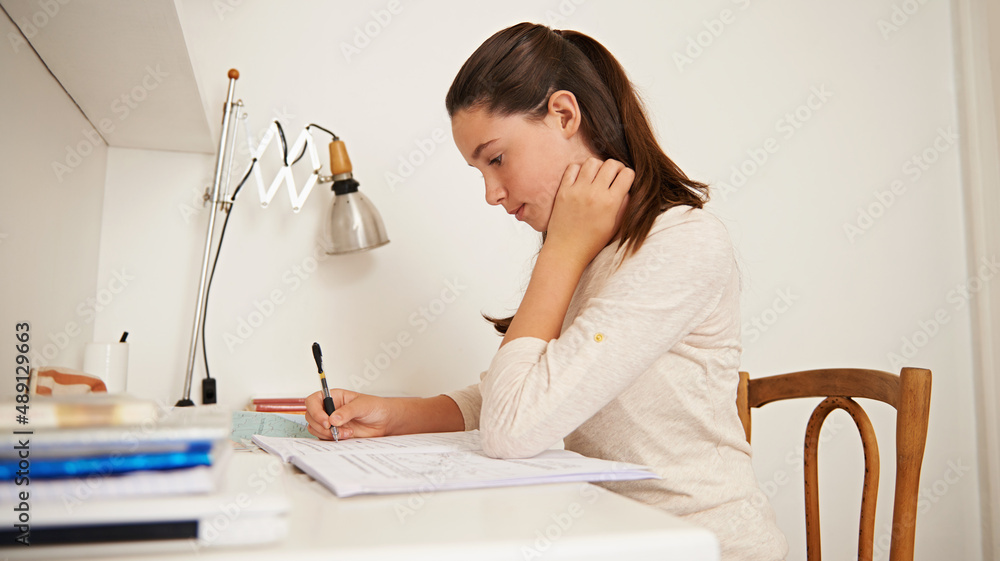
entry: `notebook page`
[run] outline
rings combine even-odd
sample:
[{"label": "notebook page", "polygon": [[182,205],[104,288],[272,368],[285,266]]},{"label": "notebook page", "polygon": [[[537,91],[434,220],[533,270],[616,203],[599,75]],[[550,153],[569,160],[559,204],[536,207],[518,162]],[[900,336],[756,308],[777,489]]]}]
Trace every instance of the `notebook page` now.
[{"label": "notebook page", "polygon": [[444,453],[444,452],[481,449],[479,431],[461,431],[445,433],[430,433],[369,438],[347,439],[339,442],[310,439],[273,437],[257,435],[253,437],[253,442],[268,452],[278,456],[287,463],[292,457],[316,454],[332,454],[337,455],[367,453]]},{"label": "notebook page", "polygon": [[563,450],[550,450],[528,460],[501,460],[488,457],[480,452],[462,451],[431,453],[415,452],[403,454],[313,454],[294,457],[292,463],[322,483],[340,498],[361,494],[386,494],[533,484],[572,481],[601,481],[657,478],[658,476],[647,467],[584,457],[576,453]]}]

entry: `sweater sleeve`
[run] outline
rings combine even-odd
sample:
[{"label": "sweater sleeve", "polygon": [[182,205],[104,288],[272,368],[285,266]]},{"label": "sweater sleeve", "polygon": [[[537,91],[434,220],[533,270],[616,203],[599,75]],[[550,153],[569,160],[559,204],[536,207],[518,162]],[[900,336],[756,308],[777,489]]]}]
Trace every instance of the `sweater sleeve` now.
[{"label": "sweater sleeve", "polygon": [[547,342],[526,336],[509,342],[498,351],[479,385],[481,396],[480,428],[484,453],[493,457],[514,458],[533,456],[555,444],[609,403],[661,357],[708,318],[718,304],[735,268],[732,246],[724,225],[702,212],[649,234],[640,250],[623,261],[617,269],[612,268],[606,284],[584,304],[582,310],[557,338]]},{"label": "sweater sleeve", "polygon": [[466,431],[474,430],[479,428],[482,402],[482,396],[480,392],[480,384],[478,383],[466,387],[442,394],[449,397],[457,404],[463,415]]}]

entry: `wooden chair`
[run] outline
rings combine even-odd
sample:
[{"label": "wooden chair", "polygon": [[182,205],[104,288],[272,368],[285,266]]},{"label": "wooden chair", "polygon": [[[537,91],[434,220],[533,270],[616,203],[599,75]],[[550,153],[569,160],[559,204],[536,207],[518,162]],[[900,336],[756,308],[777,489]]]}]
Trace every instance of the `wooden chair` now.
[{"label": "wooden chair", "polygon": [[871,560],[873,556],[875,512],[879,475],[879,454],[874,430],[864,410],[851,398],[863,398],[879,400],[896,408],[896,474],[890,554],[889,561],[912,561],[914,553],[915,528],[919,479],[927,432],[931,386],[931,371],[917,368],[903,368],[899,376],[883,371],[859,369],[821,369],[750,379],[748,372],[740,372],[737,396],[737,408],[749,443],[751,436],[751,409],[779,400],[809,397],[826,397],[813,412],[807,424],[804,449],[805,507],[808,561],[821,560],[817,471],[817,457],[820,429],[827,415],[835,409],[843,409],[852,417],[861,435],[865,464],[865,473],[862,493],[858,560]]}]

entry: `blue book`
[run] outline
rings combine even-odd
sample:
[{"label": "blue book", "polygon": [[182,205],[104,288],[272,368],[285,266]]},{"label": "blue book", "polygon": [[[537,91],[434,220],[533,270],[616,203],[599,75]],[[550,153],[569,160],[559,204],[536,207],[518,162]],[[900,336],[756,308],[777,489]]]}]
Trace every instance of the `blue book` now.
[{"label": "blue book", "polygon": [[20,477],[39,478],[81,477],[94,474],[103,475],[124,473],[142,470],[159,470],[180,468],[211,464],[211,454],[212,442],[197,442],[191,443],[186,451],[157,453],[120,454],[62,458],[28,458],[28,468],[24,469],[19,460],[3,458],[0,462],[0,480],[14,480],[21,470]]}]

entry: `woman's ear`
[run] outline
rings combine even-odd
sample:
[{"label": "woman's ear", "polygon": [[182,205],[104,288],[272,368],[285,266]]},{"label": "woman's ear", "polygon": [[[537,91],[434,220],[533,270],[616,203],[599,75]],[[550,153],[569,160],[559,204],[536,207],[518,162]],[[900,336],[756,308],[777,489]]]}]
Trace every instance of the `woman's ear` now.
[{"label": "woman's ear", "polygon": [[579,130],[582,118],[577,100],[574,94],[566,90],[559,90],[550,95],[548,103],[548,113],[545,121],[549,121],[550,125],[558,128],[564,137],[568,139],[576,134]]}]

